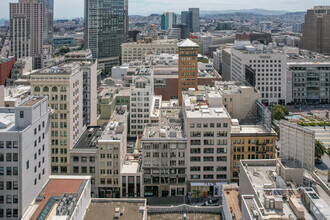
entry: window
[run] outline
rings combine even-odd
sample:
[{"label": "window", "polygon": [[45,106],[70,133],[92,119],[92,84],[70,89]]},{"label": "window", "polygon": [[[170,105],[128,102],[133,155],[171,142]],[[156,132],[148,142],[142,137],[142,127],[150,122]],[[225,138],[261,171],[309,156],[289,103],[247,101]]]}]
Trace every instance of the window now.
[{"label": "window", "polygon": [[204,153],[207,154],[213,154],[214,153],[214,149],[212,148],[204,148]]},{"label": "window", "polygon": [[217,159],[217,161],[227,161],[227,156],[218,156]]},{"label": "window", "polygon": [[214,161],[214,158],[209,156],[204,156],[204,162],[210,162]]},{"label": "window", "polygon": [[0,148],[4,148],[4,141],[0,141]]},{"label": "window", "polygon": [[81,157],[81,161],[83,162],[87,162],[87,157]]},{"label": "window", "polygon": [[201,140],[193,140],[189,141],[192,142],[189,144],[194,145],[201,145]]},{"label": "window", "polygon": [[214,175],[203,175],[203,178],[206,179],[214,179]]},{"label": "window", "polygon": [[24,118],[24,111],[20,111],[20,118]]},{"label": "window", "polygon": [[200,154],[201,153],[201,149],[199,148],[191,148],[190,151],[191,154]]},{"label": "window", "polygon": [[227,177],[227,175],[225,174],[218,174],[217,177],[217,179],[226,179]]},{"label": "window", "polygon": [[95,162],[95,157],[91,157],[89,158],[90,162]]},{"label": "window", "polygon": [[78,166],[74,166],[73,169],[74,174],[75,173],[79,173],[79,167]]},{"label": "window", "polygon": [[201,160],[200,157],[190,157],[190,161],[193,162],[199,162]]},{"label": "window", "polygon": [[81,167],[82,171],[80,172],[84,173],[87,173],[87,167]]},{"label": "window", "polygon": [[11,153],[7,153],[6,156],[6,160],[7,162],[11,162],[12,160],[12,154]]},{"label": "window", "polygon": [[217,148],[217,153],[227,153],[227,148]]},{"label": "window", "polygon": [[203,171],[213,171],[214,169],[214,167],[212,166],[205,166],[204,168],[203,166]]},{"label": "window", "polygon": [[73,159],[74,162],[79,162],[79,157],[78,156],[74,156]]}]

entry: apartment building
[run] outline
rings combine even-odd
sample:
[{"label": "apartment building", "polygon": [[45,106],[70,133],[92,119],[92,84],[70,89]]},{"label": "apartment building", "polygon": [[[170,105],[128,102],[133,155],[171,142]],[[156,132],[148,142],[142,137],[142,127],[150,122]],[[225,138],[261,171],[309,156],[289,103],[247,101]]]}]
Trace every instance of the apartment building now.
[{"label": "apartment building", "polygon": [[83,117],[83,99],[81,95],[83,92],[83,75],[80,69],[80,65],[76,63],[63,63],[63,64],[49,68],[43,69],[38,72],[32,74],[30,78],[32,95],[44,95],[49,97],[49,107],[52,109],[53,113],[51,117],[51,169],[52,174],[70,174],[70,162],[69,151],[77,142],[86,128]]},{"label": "apartment building", "polygon": [[326,60],[319,60],[315,61],[311,60],[288,60],[288,76],[292,77],[292,99],[294,103],[309,104],[323,104],[330,103],[330,62]]},{"label": "apartment building", "polygon": [[48,180],[50,163],[49,157],[50,153],[49,141],[50,124],[49,120],[48,97],[31,96],[15,108],[0,108],[0,204],[0,218],[11,219],[20,219],[38,194],[41,189]]},{"label": "apartment building", "polygon": [[143,175],[144,197],[161,197],[182,196],[187,195],[187,167],[188,161],[186,161],[187,147],[187,140],[183,133],[182,126],[181,109],[177,107],[162,107],[156,110],[155,114],[159,117],[154,117],[150,124],[146,125],[141,142],[143,155],[142,156],[142,171]]},{"label": "apartment building", "polygon": [[255,159],[275,159],[276,149],[276,140],[277,136],[276,132],[272,129],[267,128],[263,125],[240,125],[237,119],[232,119],[231,136],[231,168],[230,166],[231,174],[231,181],[239,181],[239,170],[240,160]]},{"label": "apartment building", "polygon": [[98,194],[100,198],[120,197],[120,192],[121,182],[120,175],[123,165],[126,160],[127,146],[127,134],[128,114],[126,106],[118,106],[116,110],[113,114],[109,122],[106,126],[101,136],[97,141],[98,151],[97,157],[98,176],[97,183],[99,190]]},{"label": "apartment building", "polygon": [[191,192],[198,191],[192,196],[197,198],[210,196],[219,196],[219,192],[221,191],[221,183],[230,181],[230,154],[231,140],[230,136],[231,128],[231,118],[229,114],[222,104],[222,98],[219,92],[214,91],[204,94],[199,94],[194,91],[194,89],[191,89],[187,92],[183,93],[183,108],[184,130],[187,140],[187,147],[186,156],[188,183],[188,190]]},{"label": "apartment building", "polygon": [[179,52],[179,72],[178,77],[179,75],[178,89],[179,105],[183,104],[182,103],[182,92],[184,91],[188,91],[189,88],[195,88],[195,90],[197,90],[198,80],[198,50],[199,46],[195,43],[188,39],[187,39],[179,43],[178,42]]},{"label": "apartment building", "polygon": [[144,42],[138,42],[124,43],[121,45],[122,49],[122,63],[126,63],[132,61],[145,61],[145,59],[146,53],[163,54],[161,53],[176,54],[178,53],[178,44],[177,46],[178,41],[176,40],[156,40],[158,41]]},{"label": "apartment building", "polygon": [[130,136],[135,137],[142,136],[144,129],[144,125],[150,122],[150,118],[152,107],[153,102],[154,104],[154,77],[153,70],[149,68],[141,67],[140,71],[136,74],[132,76],[132,83],[130,89],[130,113],[131,111],[130,120]]}]

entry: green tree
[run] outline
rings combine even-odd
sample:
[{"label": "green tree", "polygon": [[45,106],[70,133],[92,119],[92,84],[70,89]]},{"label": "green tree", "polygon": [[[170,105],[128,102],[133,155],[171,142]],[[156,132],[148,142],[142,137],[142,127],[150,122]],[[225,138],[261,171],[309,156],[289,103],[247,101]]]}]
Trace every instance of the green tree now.
[{"label": "green tree", "polygon": [[325,153],[328,153],[325,147],[322,142],[321,142],[317,140],[315,142],[315,156],[317,160],[320,160]]},{"label": "green tree", "polygon": [[289,115],[289,113],[288,109],[284,106],[279,105],[275,105],[272,110],[272,119],[275,120],[281,120],[286,118],[284,117]]}]

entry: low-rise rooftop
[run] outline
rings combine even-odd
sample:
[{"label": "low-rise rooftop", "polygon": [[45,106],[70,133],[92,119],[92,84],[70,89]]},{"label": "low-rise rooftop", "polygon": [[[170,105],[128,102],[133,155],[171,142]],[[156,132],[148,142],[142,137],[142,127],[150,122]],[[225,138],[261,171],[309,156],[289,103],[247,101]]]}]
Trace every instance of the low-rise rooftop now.
[{"label": "low-rise rooftop", "polygon": [[111,117],[111,118],[108,124],[106,125],[104,130],[98,142],[106,142],[110,140],[121,140],[125,131],[127,123],[127,114],[128,114],[126,106],[117,106],[115,111]]},{"label": "low-rise rooftop", "polygon": [[167,108],[162,108],[155,110],[157,111],[159,116],[156,121],[155,121],[150,124],[146,125],[144,132],[143,139],[174,139],[183,138],[182,128],[181,109],[177,107],[165,107]]},{"label": "low-rise rooftop", "polygon": [[144,216],[146,217],[146,199],[92,199],[88,208],[86,211],[85,220],[106,219],[115,219],[115,214],[119,209],[120,217],[117,219],[126,220],[137,220],[141,219],[142,220]]}]

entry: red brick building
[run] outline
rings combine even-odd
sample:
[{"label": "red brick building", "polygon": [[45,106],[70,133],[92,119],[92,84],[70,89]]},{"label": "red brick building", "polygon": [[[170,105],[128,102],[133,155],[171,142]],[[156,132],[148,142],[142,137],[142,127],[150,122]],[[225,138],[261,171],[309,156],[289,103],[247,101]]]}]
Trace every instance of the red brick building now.
[{"label": "red brick building", "polygon": [[11,58],[6,58],[0,59],[0,85],[4,85],[6,84],[6,80],[10,77],[11,71],[16,61],[14,57],[9,57]]}]

